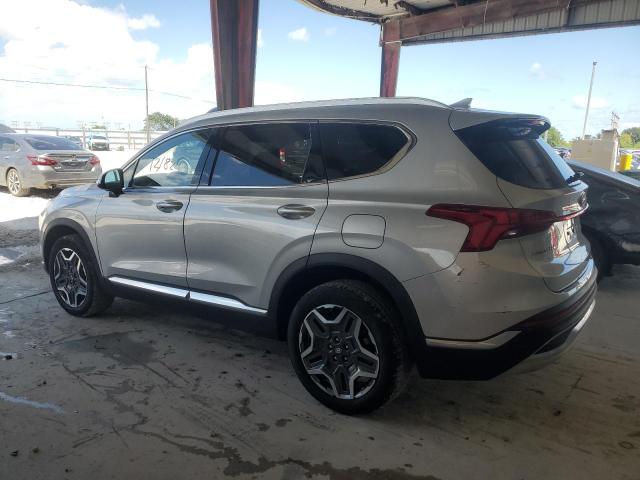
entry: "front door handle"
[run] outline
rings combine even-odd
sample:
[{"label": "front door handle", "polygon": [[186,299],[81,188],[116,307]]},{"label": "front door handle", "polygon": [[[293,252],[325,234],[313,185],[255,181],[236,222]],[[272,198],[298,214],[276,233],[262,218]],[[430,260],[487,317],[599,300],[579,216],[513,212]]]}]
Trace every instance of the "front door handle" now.
[{"label": "front door handle", "polygon": [[175,211],[179,211],[183,207],[183,203],[179,201],[175,200],[165,200],[156,203],[156,208],[161,211],[166,213],[170,213]]},{"label": "front door handle", "polygon": [[296,204],[288,204],[278,208],[277,213],[281,216],[285,218],[295,220],[305,218],[311,216],[315,212],[314,208],[309,206]]}]

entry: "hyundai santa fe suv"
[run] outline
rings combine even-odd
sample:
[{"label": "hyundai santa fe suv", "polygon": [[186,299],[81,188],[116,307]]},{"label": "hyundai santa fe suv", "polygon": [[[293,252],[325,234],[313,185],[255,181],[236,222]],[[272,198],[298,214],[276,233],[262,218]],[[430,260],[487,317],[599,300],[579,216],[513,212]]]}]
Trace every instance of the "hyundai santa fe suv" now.
[{"label": "hyundai santa fe suv", "polygon": [[89,316],[105,310],[117,295],[153,294],[254,315],[272,324],[280,337],[287,340],[292,364],[302,384],[317,400],[342,413],[364,413],[383,405],[400,391],[413,364],[424,378],[489,379],[514,367],[524,370],[547,363],[570,345],[593,311],[596,273],[577,218],[587,207],[584,183],[540,136],[550,125],[544,117],[451,107],[425,99],[362,99],[272,106],[210,113],[193,119],[148,145],[121,169],[104,172],[97,185],[68,189],[48,205],[40,220],[44,261],[58,303],[72,315]]}]

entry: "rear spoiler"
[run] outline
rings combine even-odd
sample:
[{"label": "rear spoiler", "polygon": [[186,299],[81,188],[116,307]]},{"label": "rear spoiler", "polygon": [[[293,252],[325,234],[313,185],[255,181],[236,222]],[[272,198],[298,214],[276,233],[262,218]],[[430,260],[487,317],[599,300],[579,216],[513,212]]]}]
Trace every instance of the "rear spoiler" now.
[{"label": "rear spoiler", "polygon": [[459,108],[460,109],[469,109],[471,106],[472,98],[468,97],[458,101],[449,105],[450,107],[455,109]]},{"label": "rear spoiler", "polygon": [[539,133],[541,133],[550,127],[550,122],[546,117],[538,115],[502,112],[474,109],[469,109],[465,110],[459,109],[453,109],[449,117],[449,123],[451,128],[455,131],[472,126],[481,125],[490,122],[504,121],[508,123],[515,123],[519,122],[537,124]]}]

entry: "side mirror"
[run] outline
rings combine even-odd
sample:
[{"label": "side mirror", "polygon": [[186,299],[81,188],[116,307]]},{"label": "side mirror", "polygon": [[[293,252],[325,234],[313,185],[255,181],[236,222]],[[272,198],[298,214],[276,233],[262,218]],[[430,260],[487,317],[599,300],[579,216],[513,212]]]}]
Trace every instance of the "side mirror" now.
[{"label": "side mirror", "polygon": [[109,195],[112,197],[116,197],[123,193],[124,187],[124,175],[122,169],[113,169],[107,171],[103,173],[97,183],[98,187],[105,190],[109,191]]}]

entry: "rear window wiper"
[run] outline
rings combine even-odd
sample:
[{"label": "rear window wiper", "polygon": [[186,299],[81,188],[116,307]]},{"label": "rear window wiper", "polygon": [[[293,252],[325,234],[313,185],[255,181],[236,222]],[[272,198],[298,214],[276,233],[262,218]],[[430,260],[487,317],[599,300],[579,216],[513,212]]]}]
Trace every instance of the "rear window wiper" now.
[{"label": "rear window wiper", "polygon": [[577,171],[572,175],[566,179],[567,184],[572,184],[578,181],[584,176],[584,172]]}]

